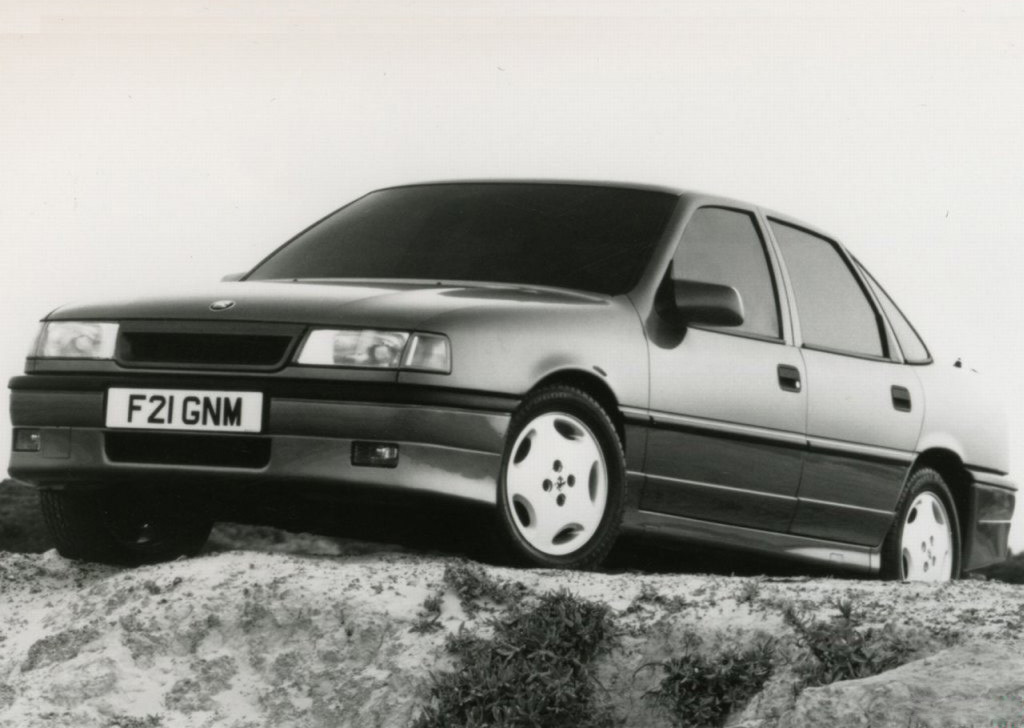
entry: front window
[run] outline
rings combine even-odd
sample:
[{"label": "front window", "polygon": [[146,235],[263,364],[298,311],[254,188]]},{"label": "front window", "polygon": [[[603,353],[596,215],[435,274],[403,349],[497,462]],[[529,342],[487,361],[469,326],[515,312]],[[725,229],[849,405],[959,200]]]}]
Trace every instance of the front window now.
[{"label": "front window", "polygon": [[290,279],[370,279],[487,282],[570,288],[611,295],[624,294],[634,286],[675,207],[677,197],[668,193],[616,187],[529,183],[461,183],[403,187],[376,191],[339,210],[276,252],[250,273],[247,280]]},{"label": "front window", "polygon": [[705,207],[696,211],[687,226],[673,260],[673,277],[732,286],[739,292],[744,308],[744,322],[740,326],[720,329],[728,333],[734,332],[775,339],[780,337],[778,309],[767,253],[753,217],[749,213],[723,208]]}]

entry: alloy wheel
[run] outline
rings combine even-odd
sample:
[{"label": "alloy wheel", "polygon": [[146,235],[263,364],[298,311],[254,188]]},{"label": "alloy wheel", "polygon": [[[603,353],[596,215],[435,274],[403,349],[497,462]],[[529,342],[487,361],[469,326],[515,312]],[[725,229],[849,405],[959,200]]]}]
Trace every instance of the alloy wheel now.
[{"label": "alloy wheel", "polygon": [[926,490],[917,494],[907,511],[902,530],[901,543],[902,576],[904,580],[941,582],[951,580],[953,565],[953,539],[949,516],[941,498],[933,492]]},{"label": "alloy wheel", "polygon": [[597,439],[589,427],[576,417],[560,412],[546,412],[532,419],[521,431],[512,448],[505,475],[507,503],[515,529],[530,546],[547,556],[563,556],[577,551],[593,537],[603,519],[608,499],[608,473],[604,455]]}]

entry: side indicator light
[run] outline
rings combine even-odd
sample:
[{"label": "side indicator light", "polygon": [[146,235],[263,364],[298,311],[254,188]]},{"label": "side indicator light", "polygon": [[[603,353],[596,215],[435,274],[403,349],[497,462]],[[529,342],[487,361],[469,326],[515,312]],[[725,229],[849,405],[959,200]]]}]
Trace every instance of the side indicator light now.
[{"label": "side indicator light", "polygon": [[13,450],[21,452],[37,452],[41,450],[41,431],[37,429],[14,428]]},{"label": "side indicator light", "polygon": [[357,441],[352,443],[351,460],[353,465],[365,467],[395,468],[398,464],[399,456],[399,445],[392,443],[364,442]]}]

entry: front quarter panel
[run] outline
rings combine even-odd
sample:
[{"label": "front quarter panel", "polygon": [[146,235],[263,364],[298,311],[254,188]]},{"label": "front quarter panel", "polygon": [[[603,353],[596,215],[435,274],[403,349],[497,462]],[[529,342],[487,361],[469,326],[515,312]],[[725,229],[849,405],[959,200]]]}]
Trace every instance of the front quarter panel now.
[{"label": "front quarter panel", "polygon": [[422,322],[420,329],[447,334],[452,344],[452,373],[447,375],[403,371],[398,380],[403,383],[428,385],[522,396],[547,376],[561,372],[586,372],[607,384],[621,406],[646,407],[648,394],[646,343],[636,311],[626,297],[580,296],[540,292],[533,296],[518,295],[499,302],[490,296],[478,306],[463,307]]}]

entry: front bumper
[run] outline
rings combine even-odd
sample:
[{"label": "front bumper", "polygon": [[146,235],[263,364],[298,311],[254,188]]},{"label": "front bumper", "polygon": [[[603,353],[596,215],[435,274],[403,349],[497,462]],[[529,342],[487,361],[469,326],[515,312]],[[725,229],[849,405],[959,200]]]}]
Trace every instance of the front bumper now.
[{"label": "front bumper", "polygon": [[[399,385],[333,384],[323,387],[300,381],[291,386],[279,380],[232,382],[223,378],[132,378],[31,375],[11,379],[11,420],[15,428],[26,427],[40,430],[41,447],[38,452],[12,451],[9,469],[12,477],[45,488],[93,487],[126,482],[175,482],[246,485],[270,484],[339,491],[366,487],[432,493],[492,504],[496,502],[496,485],[510,414],[517,401],[506,397]],[[265,392],[264,427],[259,435],[207,434],[112,430],[105,427],[105,397],[109,386],[254,390]],[[400,457],[396,467],[386,468],[353,465],[351,444],[357,441],[397,443]]]}]

